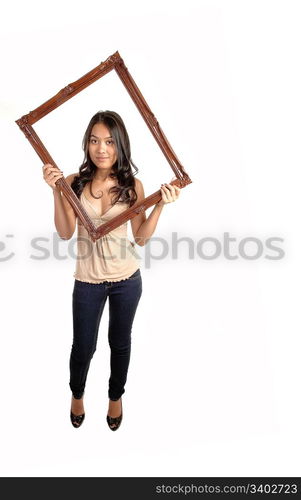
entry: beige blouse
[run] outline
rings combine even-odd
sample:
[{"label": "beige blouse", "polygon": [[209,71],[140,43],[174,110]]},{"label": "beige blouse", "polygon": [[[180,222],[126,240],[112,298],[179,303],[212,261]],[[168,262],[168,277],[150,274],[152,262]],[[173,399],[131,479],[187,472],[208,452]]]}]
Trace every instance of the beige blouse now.
[{"label": "beige blouse", "polygon": [[[76,269],[73,275],[76,280],[92,283],[101,283],[105,281],[119,281],[124,280],[131,276],[136,270],[140,268],[140,257],[134,247],[135,244],[128,239],[127,232],[127,222],[116,228],[94,242],[89,235],[86,229],[77,217],[77,252]],[[98,227],[103,223],[107,222],[127,209],[129,205],[124,202],[118,202],[107,210],[103,215],[98,214],[95,208],[85,196],[83,192],[80,197],[81,202],[95,226]]]}]

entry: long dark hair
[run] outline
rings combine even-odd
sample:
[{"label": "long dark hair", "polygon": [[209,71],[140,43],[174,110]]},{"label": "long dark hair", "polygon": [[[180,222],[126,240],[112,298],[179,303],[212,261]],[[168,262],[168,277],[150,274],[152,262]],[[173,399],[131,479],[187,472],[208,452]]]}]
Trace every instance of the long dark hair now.
[{"label": "long dark hair", "polygon": [[107,126],[114,141],[117,152],[117,160],[112,167],[112,171],[109,177],[117,179],[117,185],[110,188],[109,193],[115,192],[116,196],[112,202],[114,204],[118,201],[127,202],[130,208],[137,200],[137,194],[135,190],[135,180],[133,176],[137,174],[138,169],[132,161],[131,156],[130,142],[126,128],[122,119],[115,111],[98,111],[91,119],[83,138],[82,147],[84,151],[84,160],[79,169],[79,174],[74,177],[71,187],[79,199],[86,183],[92,180],[97,169],[90,157],[88,149],[91,132],[94,125],[101,122]]}]

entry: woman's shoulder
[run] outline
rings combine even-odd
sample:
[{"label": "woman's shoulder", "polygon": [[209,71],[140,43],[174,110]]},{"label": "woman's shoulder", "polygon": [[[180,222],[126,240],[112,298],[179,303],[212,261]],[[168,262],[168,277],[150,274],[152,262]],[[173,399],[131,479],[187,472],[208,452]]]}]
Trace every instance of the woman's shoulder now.
[{"label": "woman's shoulder", "polygon": [[138,201],[146,197],[145,196],[143,185],[141,181],[137,178],[135,176],[135,190],[138,197]]},{"label": "woman's shoulder", "polygon": [[78,172],[71,174],[66,177],[65,178],[66,182],[70,185],[71,185],[74,179],[78,174]]},{"label": "woman's shoulder", "polygon": [[142,184],[141,180],[136,177],[134,177],[135,181],[135,188],[139,188],[137,189],[141,188],[139,189],[143,188],[143,184]]}]

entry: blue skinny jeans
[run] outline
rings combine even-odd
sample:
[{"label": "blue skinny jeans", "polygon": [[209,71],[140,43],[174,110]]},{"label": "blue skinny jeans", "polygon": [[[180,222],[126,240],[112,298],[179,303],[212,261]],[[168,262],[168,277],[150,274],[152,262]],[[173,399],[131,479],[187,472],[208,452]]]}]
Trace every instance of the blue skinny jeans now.
[{"label": "blue skinny jeans", "polygon": [[109,298],[109,317],[108,340],[110,348],[110,372],[108,395],[111,400],[117,401],[125,391],[124,387],[127,379],[131,348],[131,337],[132,327],[136,311],[142,292],[142,280],[139,268],[135,273],[125,280],[118,282],[107,281],[102,283],[96,284],[75,280],[72,298],[73,322],[73,342],[70,357],[70,380],[69,385],[74,398],[79,399],[83,396],[88,372],[91,360],[96,349],[99,325],[107,298]]}]

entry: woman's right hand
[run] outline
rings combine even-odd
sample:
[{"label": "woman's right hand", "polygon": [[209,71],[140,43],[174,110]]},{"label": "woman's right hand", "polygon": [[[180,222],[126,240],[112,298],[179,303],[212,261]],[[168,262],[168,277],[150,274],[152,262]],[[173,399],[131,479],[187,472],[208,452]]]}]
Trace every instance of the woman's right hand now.
[{"label": "woman's right hand", "polygon": [[47,184],[54,190],[58,189],[57,188],[55,184],[58,179],[64,176],[63,172],[56,167],[55,167],[51,164],[46,164],[44,165],[43,166],[43,177]]}]

